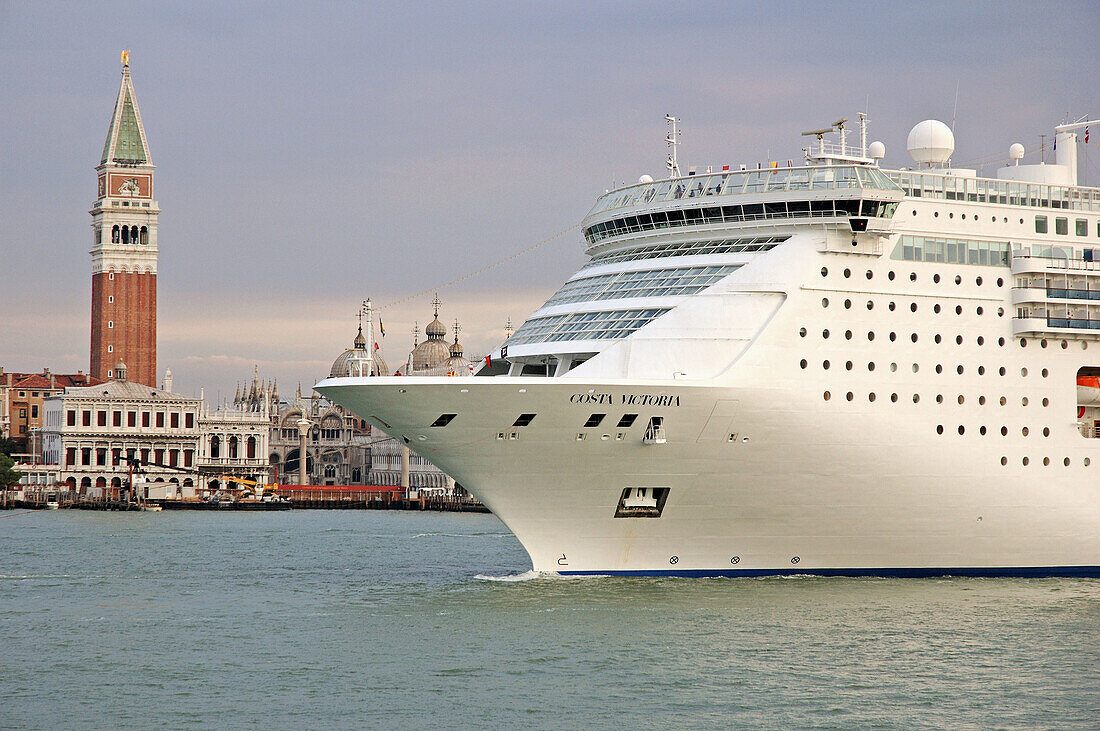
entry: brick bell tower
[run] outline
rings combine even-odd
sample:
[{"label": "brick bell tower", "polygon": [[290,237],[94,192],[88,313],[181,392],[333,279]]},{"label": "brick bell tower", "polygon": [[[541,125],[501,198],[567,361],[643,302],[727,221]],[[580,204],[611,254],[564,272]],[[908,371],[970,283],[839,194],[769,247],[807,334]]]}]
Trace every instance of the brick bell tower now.
[{"label": "brick bell tower", "polygon": [[125,361],[129,380],[156,388],[156,330],[157,308],[156,289],[158,256],[157,235],[159,207],[154,199],[153,176],[154,170],[130,74],[128,50],[122,53],[122,78],[100,163],[96,168],[98,179],[98,196],[90,212],[93,222],[90,374],[105,379],[115,378],[115,363]]}]

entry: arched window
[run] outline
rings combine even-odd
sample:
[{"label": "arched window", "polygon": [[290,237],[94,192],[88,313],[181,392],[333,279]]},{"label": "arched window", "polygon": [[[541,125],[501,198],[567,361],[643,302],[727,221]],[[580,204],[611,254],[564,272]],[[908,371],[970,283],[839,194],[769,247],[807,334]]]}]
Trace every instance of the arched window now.
[{"label": "arched window", "polygon": [[193,482],[192,478],[185,478],[183,482],[183,486],[186,487],[192,487],[194,483]]},{"label": "arched window", "polygon": [[126,244],[130,244],[129,227],[123,226],[122,229],[122,239],[121,243]]},{"label": "arched window", "polygon": [[97,478],[96,483],[96,487],[102,488],[106,487],[107,481],[106,483],[106,478],[101,476],[101,477]]},{"label": "arched window", "polygon": [[210,445],[209,449],[210,457],[215,459],[220,457],[220,438],[216,435],[212,435],[210,438]]},{"label": "arched window", "polygon": [[135,225],[130,228],[130,243],[137,244],[139,239],[139,228]]},{"label": "arched window", "polygon": [[87,488],[91,487],[91,481],[90,477],[84,477],[81,481],[81,488]]},{"label": "arched window", "polygon": [[254,436],[249,436],[246,442],[246,457],[249,459],[254,459],[256,456],[256,440]]},{"label": "arched window", "polygon": [[120,243],[120,229],[118,225],[113,225],[112,230],[111,239],[112,243]]},{"label": "arched window", "polygon": [[148,229],[145,225],[140,228],[140,244],[144,245],[148,244]]},{"label": "arched window", "polygon": [[230,437],[229,442],[229,458],[234,459],[238,458],[238,439],[235,435]]},{"label": "arched window", "polygon": [[69,477],[66,481],[67,486],[69,491],[75,491],[77,485],[75,477]]},{"label": "arched window", "polygon": [[220,483],[217,479],[208,481],[208,489],[214,491],[218,490],[220,487]]}]

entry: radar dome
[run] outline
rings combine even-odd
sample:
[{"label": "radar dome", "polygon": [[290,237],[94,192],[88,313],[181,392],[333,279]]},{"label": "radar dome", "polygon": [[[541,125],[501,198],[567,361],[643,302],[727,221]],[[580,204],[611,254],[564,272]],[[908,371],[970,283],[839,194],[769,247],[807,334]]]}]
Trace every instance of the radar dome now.
[{"label": "radar dome", "polygon": [[1023,158],[1025,154],[1025,149],[1023,145],[1019,143],[1013,143],[1009,149],[1009,157],[1013,160],[1019,160]]},{"label": "radar dome", "polygon": [[919,165],[935,165],[947,163],[954,151],[955,142],[953,134],[947,125],[937,120],[925,120],[913,127],[907,138],[907,149],[912,160]]},{"label": "radar dome", "polygon": [[885,154],[885,145],[880,141],[874,141],[868,147],[868,154],[871,158],[876,160],[884,158]]},{"label": "radar dome", "polygon": [[648,183],[652,183],[654,179],[648,174],[644,174],[638,178],[638,182],[643,184]]}]

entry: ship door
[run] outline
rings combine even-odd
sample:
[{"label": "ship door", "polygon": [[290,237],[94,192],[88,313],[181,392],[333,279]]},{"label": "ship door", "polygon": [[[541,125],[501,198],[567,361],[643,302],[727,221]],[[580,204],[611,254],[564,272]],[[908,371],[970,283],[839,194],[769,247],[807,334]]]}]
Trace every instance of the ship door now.
[{"label": "ship door", "polygon": [[727,442],[734,431],[733,423],[739,409],[739,400],[717,400],[712,410],[708,420],[703,427],[697,439],[697,443],[710,443]]}]

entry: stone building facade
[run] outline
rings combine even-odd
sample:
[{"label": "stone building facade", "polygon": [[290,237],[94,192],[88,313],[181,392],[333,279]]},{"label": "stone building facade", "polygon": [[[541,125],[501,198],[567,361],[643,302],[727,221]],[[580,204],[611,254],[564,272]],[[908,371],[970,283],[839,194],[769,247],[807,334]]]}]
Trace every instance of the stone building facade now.
[{"label": "stone building facade", "polygon": [[33,438],[42,426],[45,399],[62,392],[66,387],[77,387],[100,384],[104,382],[80,371],[75,374],[53,374],[48,368],[40,373],[7,372],[0,366],[0,438],[10,438],[17,442],[19,452],[25,454],[32,460],[40,454],[41,442],[34,443]]}]

